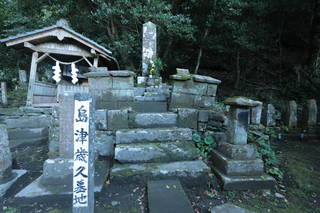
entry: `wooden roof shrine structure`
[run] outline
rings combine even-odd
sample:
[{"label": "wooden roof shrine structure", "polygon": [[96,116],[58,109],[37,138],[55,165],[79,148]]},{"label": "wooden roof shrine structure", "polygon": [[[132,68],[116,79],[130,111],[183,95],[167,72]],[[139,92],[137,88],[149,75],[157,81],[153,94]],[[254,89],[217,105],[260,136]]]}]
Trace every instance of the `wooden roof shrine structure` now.
[{"label": "wooden roof shrine structure", "polygon": [[61,55],[66,57],[75,56],[86,61],[89,67],[98,67],[99,62],[105,66],[120,69],[117,60],[111,56],[112,52],[102,46],[71,29],[66,20],[61,19],[55,25],[36,30],[29,32],[8,37],[0,40],[1,43],[5,43],[7,47],[26,48],[32,51],[32,57],[30,71],[27,100],[27,106],[44,103],[42,102],[55,102],[53,96],[56,98],[57,91],[52,86],[52,96],[50,101],[48,99],[48,97],[44,98],[41,93],[37,98],[35,92],[42,88],[36,88],[38,82],[36,82],[37,66],[41,61],[48,57],[54,59],[53,55]]}]

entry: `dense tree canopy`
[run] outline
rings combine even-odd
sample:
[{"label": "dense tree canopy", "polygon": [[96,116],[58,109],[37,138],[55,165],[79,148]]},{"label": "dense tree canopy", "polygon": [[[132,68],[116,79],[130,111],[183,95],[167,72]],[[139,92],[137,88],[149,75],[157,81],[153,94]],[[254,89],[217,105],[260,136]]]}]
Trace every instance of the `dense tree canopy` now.
[{"label": "dense tree canopy", "polygon": [[[119,61],[121,67],[139,72],[141,68],[141,58],[142,24],[148,21],[154,22],[158,28],[158,56],[166,66],[166,75],[173,73],[176,67],[185,67],[196,73],[211,75],[222,80],[225,88],[235,88],[235,93],[255,91],[258,96],[267,93],[280,95],[287,98],[311,96],[320,89],[320,57],[319,52],[320,40],[320,0],[303,1],[299,0],[206,0],[170,0],[67,0],[0,0],[0,34],[1,38],[51,25],[61,18],[67,19],[74,30],[83,34],[112,50]],[[22,52],[9,49],[1,44],[0,51],[0,77],[10,79],[18,72],[11,72],[20,68],[29,70],[29,56]]]}]

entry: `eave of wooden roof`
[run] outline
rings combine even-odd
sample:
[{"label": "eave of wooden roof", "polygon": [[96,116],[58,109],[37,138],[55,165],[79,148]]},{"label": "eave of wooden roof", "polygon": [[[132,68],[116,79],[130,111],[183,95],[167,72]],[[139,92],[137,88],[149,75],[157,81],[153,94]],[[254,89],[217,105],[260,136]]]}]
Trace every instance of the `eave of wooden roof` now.
[{"label": "eave of wooden roof", "polygon": [[[111,51],[105,48],[94,41],[84,36],[65,26],[57,25],[52,25],[54,26],[47,27],[29,32],[7,37],[8,38],[0,39],[1,44],[2,43],[6,43],[7,46],[14,46],[26,42],[43,38],[50,36],[56,36],[59,40],[63,40],[64,37],[70,37],[75,40],[92,49],[100,53],[101,54],[108,56],[113,53]],[[63,30],[65,33],[65,35],[58,35],[59,30]]]}]

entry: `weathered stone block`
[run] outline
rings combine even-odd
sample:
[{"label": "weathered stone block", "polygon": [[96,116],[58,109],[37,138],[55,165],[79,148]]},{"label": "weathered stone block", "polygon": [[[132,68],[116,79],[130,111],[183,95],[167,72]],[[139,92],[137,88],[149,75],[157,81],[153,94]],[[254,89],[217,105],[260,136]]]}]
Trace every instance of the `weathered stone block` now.
[{"label": "weathered stone block", "polygon": [[134,85],[134,81],[133,77],[112,77],[112,88],[115,89],[133,89]]},{"label": "weathered stone block", "polygon": [[215,97],[216,96],[217,88],[218,86],[215,84],[208,84],[207,89],[206,95],[208,96],[212,96]]},{"label": "weathered stone block", "polygon": [[1,124],[0,127],[0,182],[5,179],[10,177],[11,176],[12,156],[10,150],[9,144],[8,135],[7,131],[6,126]]},{"label": "weathered stone block", "polygon": [[138,87],[142,86],[142,87],[146,85],[147,81],[147,77],[143,76],[138,76],[137,79],[137,86],[140,86]]},{"label": "weathered stone block", "polygon": [[203,122],[208,122],[209,118],[209,111],[205,110],[199,110],[198,121]]},{"label": "weathered stone block", "polygon": [[174,93],[174,92],[171,94],[170,109],[175,108],[192,108],[194,107],[194,103],[195,95],[188,94]]},{"label": "weathered stone block", "polygon": [[231,159],[240,160],[251,160],[256,159],[256,151],[253,145],[249,144],[243,145],[235,145],[227,143],[223,143],[218,147],[218,151],[220,152],[227,157]]},{"label": "weathered stone block", "polygon": [[297,105],[295,101],[289,101],[287,105],[287,107],[285,117],[285,121],[286,125],[290,128],[294,128],[297,127]]},{"label": "weathered stone block", "polygon": [[112,77],[108,76],[110,77],[91,78],[88,79],[89,86],[89,90],[92,91],[102,91],[112,89]]},{"label": "weathered stone block", "polygon": [[190,80],[186,81],[175,81],[173,85],[173,92],[176,93],[181,93],[199,95],[206,95],[207,91],[207,84],[205,83],[200,83],[191,81],[193,80]]},{"label": "weathered stone block", "polygon": [[262,109],[262,102],[260,102],[261,104],[255,107],[252,107],[251,110],[251,123],[254,124],[259,124],[261,123]]},{"label": "weathered stone block", "polygon": [[145,142],[158,142],[179,141],[191,141],[192,139],[192,130],[187,128],[173,128],[169,129],[145,129],[125,130],[117,131],[116,134],[116,144],[142,143]]},{"label": "weathered stone block", "polygon": [[94,120],[96,127],[97,130],[107,130],[107,122],[108,122],[107,118],[107,114],[108,114],[107,110],[101,109],[100,110],[96,110],[95,113],[95,118]]},{"label": "weathered stone block", "polygon": [[189,141],[184,141],[182,142],[156,143],[142,144],[118,144],[115,149],[115,160],[121,163],[153,163],[160,162],[162,163],[167,162],[189,160],[194,160],[199,157],[198,152],[193,142]]},{"label": "weathered stone block", "polygon": [[179,108],[178,111],[178,123],[179,127],[186,128],[197,129],[198,114],[198,110],[194,109],[184,108]]},{"label": "weathered stone block", "polygon": [[317,125],[317,115],[318,113],[316,100],[314,99],[309,99],[311,100],[307,100],[306,104],[304,105],[303,114],[303,122],[305,127],[313,127]]},{"label": "weathered stone block", "polygon": [[243,108],[238,108],[231,106],[229,114],[229,119],[227,128],[227,132],[228,142],[232,143],[233,144],[247,144],[248,121],[248,119],[249,109]]},{"label": "weathered stone block", "polygon": [[95,151],[98,155],[107,157],[111,157],[114,155],[114,151],[115,137],[112,135],[107,135],[109,134],[105,131],[96,131],[95,138]]},{"label": "weathered stone block", "polygon": [[198,108],[209,108],[213,107],[215,103],[215,99],[216,99],[215,97],[205,96],[195,96],[194,102],[194,106]]},{"label": "weathered stone block", "polygon": [[222,172],[227,175],[234,176],[243,176],[258,175],[262,175],[264,171],[264,165],[262,160],[260,159],[246,160],[234,160],[226,158],[225,156],[216,151],[213,151],[211,156],[216,168],[217,168]]},{"label": "weathered stone block", "polygon": [[264,109],[263,107],[262,121],[265,126],[275,126],[276,124],[275,115],[276,117],[276,111],[273,105],[272,104],[268,104]]},{"label": "weathered stone block", "polygon": [[144,87],[135,87],[134,90],[134,96],[143,96],[146,90]]},{"label": "weathered stone block", "polygon": [[59,158],[55,159],[48,159],[44,162],[42,179],[41,181],[43,185],[72,185],[73,171],[73,159],[68,159]]},{"label": "weathered stone block", "polygon": [[128,127],[128,110],[109,110],[108,113],[108,130],[114,130],[123,129],[127,129]]}]

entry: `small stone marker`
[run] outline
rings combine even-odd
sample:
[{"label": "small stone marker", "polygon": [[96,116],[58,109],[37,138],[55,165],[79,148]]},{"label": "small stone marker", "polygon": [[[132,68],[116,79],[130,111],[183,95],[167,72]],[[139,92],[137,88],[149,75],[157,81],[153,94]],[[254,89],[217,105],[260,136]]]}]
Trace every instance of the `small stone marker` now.
[{"label": "small stone marker", "polygon": [[292,100],[293,101],[289,101],[286,111],[286,117],[285,122],[286,120],[286,124],[289,128],[293,128],[297,127],[297,106],[296,102]]},{"label": "small stone marker", "polygon": [[314,99],[309,99],[311,100],[307,100],[306,105],[304,107],[304,123],[306,127],[313,127],[317,125],[317,115],[318,113],[316,100]]},{"label": "small stone marker", "polygon": [[3,105],[7,105],[8,104],[7,97],[7,86],[6,82],[1,82],[1,91],[2,103]]},{"label": "small stone marker", "polygon": [[266,108],[268,109],[264,110],[263,117],[263,124],[268,127],[270,126],[274,126],[276,125],[275,118],[276,111],[273,105],[272,104],[268,104]]},{"label": "small stone marker", "polygon": [[94,213],[94,154],[93,140],[94,128],[92,116],[93,112],[92,105],[92,100],[90,95],[82,94],[75,94],[74,113],[74,155],[73,178],[73,213]]},{"label": "small stone marker", "polygon": [[19,80],[20,84],[25,84],[27,81],[27,75],[25,70],[19,70]]},{"label": "small stone marker", "polygon": [[179,75],[183,74],[182,75],[184,74],[189,75],[190,74],[189,69],[177,68],[176,67],[177,74],[181,74]]},{"label": "small stone marker", "polygon": [[183,189],[179,180],[163,180],[159,181],[149,181],[147,186],[148,190],[148,204],[150,213],[194,213],[193,209]]},{"label": "small stone marker", "polygon": [[143,76],[148,76],[148,66],[151,60],[155,58],[156,58],[157,44],[157,40],[156,25],[151,22],[146,22],[148,23],[143,24],[143,40],[142,59],[142,72]]}]

